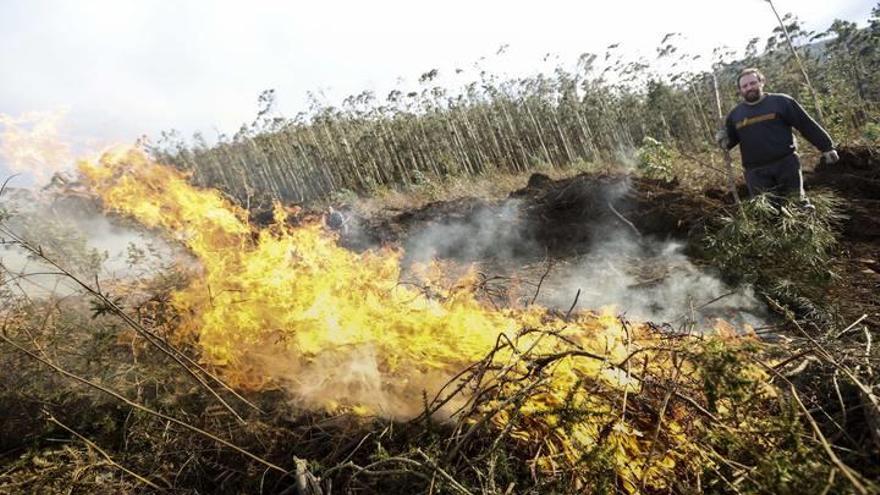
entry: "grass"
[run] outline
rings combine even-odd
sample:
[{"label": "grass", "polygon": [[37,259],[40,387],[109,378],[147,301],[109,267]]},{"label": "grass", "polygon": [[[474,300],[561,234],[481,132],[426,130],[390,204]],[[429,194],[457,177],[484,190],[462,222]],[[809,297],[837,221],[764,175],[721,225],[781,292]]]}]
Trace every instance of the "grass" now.
[{"label": "grass", "polygon": [[[1,434],[6,441],[0,484],[7,493],[59,493],[70,489],[104,493],[137,493],[148,483],[180,492],[279,492],[296,484],[296,475],[287,478],[211,439],[74,384],[9,346],[15,341],[76,375],[89,377],[137,402],[223,438],[288,471],[298,472],[294,459],[306,459],[298,475],[343,492],[405,493],[443,492],[501,494],[512,488],[518,493],[691,492],[698,482],[707,493],[727,493],[733,483],[750,493],[818,492],[829,487],[836,494],[847,490],[848,483],[822,453],[820,443],[805,430],[796,406],[757,363],[772,358],[756,341],[723,335],[657,341],[689,371],[661,374],[642,392],[616,396],[615,404],[642,433],[665,444],[685,434],[691,458],[680,458],[673,473],[623,480],[618,473],[621,461],[641,467],[662,460],[666,446],[645,457],[629,458],[613,420],[599,443],[569,464],[560,459],[540,468],[533,463],[556,435],[573,435],[584,422],[604,418],[576,393],[615,394],[586,376],[557,408],[543,412],[559,418],[552,431],[540,433],[538,419],[521,408],[530,397],[540,398],[543,371],[510,371],[499,384],[479,383],[480,373],[472,373],[473,386],[486,391],[470,412],[450,421],[431,421],[427,416],[409,423],[316,412],[291,413],[282,396],[270,390],[248,396],[263,409],[262,414],[237,405],[247,423],[240,424],[202,389],[181,376],[178,368],[135,336],[127,336],[111,318],[91,320],[87,312],[56,300],[37,307],[24,303],[16,309],[17,323],[2,345],[0,395],[7,406]],[[520,357],[525,369],[552,371],[559,357],[527,354]],[[508,428],[481,421],[498,414],[508,418]],[[94,327],[109,325],[105,336],[94,335]],[[429,399],[426,410],[436,407]]]}]

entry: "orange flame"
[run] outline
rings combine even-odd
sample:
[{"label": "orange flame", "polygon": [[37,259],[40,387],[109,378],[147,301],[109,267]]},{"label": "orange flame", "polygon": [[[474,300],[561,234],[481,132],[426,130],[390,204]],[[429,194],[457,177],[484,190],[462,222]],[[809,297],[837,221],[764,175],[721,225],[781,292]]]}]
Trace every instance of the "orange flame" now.
[{"label": "orange flame", "polygon": [[42,182],[54,173],[72,165],[74,161],[69,145],[62,139],[60,125],[67,111],[56,111],[54,112],[29,112],[16,117],[0,113],[0,163],[5,163],[11,172],[21,173],[26,172],[33,174],[37,182]]},{"label": "orange flame", "polygon": [[[531,328],[549,329],[606,360],[565,358],[554,362],[549,389],[531,398],[518,410],[530,427],[516,427],[510,435],[526,440],[540,435],[548,447],[538,465],[549,470],[557,463],[576,463],[582,453],[596,446],[602,428],[615,413],[611,400],[590,394],[578,385],[586,376],[615,390],[638,392],[639,382],[607,364],[621,361],[649,334],[638,326],[628,332],[612,314],[581,313],[566,321],[537,306],[496,310],[485,305],[475,296],[473,275],[463,277],[451,289],[435,283],[432,295],[400,283],[400,252],[389,248],[356,253],[338,247],[333,236],[316,223],[292,229],[278,208],[273,226],[256,232],[247,222],[246,212],[224,199],[217,191],[195,189],[182,173],[150,162],[140,151],[128,150],[105,155],[97,162],[80,162],[80,171],[107,206],[167,232],[183,242],[200,260],[203,272],[187,288],[175,294],[173,304],[184,318],[179,337],[199,342],[206,362],[221,368],[228,380],[240,387],[262,387],[271,383],[288,385],[303,406],[332,409],[342,406],[350,410],[401,417],[421,412],[423,390],[432,395],[453,375],[492,351],[500,334],[517,339],[518,346],[551,354],[561,349],[560,341],[519,331]],[[622,422],[605,436],[619,456],[619,466],[626,479],[647,480],[648,486],[658,486],[683,455],[683,440],[658,454],[649,466],[627,465],[629,460],[650,449],[641,433]],[[552,412],[572,399],[596,411],[597,419],[585,420],[568,433],[557,427]],[[517,366],[514,352],[508,348],[494,357],[500,365]],[[491,419],[500,428],[509,421],[509,411],[502,410]],[[672,438],[683,435],[673,421],[663,426]]]}]

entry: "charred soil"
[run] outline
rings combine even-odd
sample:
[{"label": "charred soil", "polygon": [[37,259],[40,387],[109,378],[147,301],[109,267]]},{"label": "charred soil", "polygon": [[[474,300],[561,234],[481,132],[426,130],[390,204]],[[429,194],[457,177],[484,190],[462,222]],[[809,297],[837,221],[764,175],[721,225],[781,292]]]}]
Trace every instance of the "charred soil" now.
[{"label": "charred soil", "polygon": [[[431,416],[447,400],[443,394],[423,397],[425,413],[408,422],[305,409],[278,388],[245,393],[260,410],[233,402],[246,421],[239,422],[172,362],[133,334],[105,302],[69,315],[58,304],[21,302],[23,310],[5,323],[0,361],[0,493],[102,492],[144,493],[146,484],[175,493],[575,493],[593,491],[640,493],[730,493],[730,488],[746,493],[845,493],[880,479],[875,459],[880,439],[868,378],[878,366],[858,335],[801,337],[794,321],[788,328],[793,338],[769,350],[732,332],[696,337],[647,324],[645,347],[608,369],[645,379],[641,392],[619,392],[601,380],[581,375],[557,408],[538,411],[555,417],[553,429],[520,407],[535,397],[540,404],[557,363],[595,359],[595,352],[567,339],[561,331],[524,328],[516,338],[535,334],[560,344],[559,352],[541,354],[528,350],[518,355],[518,365],[497,366],[495,355],[507,349],[532,349],[521,343],[499,340],[484,358],[462,372],[459,390],[472,390],[476,399],[452,424]],[[339,241],[357,249],[390,242],[403,244],[430,226],[470,224],[523,241],[514,255],[532,261],[539,276],[545,259],[567,259],[582,253],[610,227],[637,238],[691,240],[708,219],[733,203],[722,191],[691,191],[676,183],[613,174],[582,174],[559,181],[535,174],[526,186],[500,201],[466,198],[371,218],[359,218],[344,208]],[[880,248],[877,155],[868,149],[842,149],[840,164],[815,169],[807,175],[807,189],[830,188],[844,200],[845,219],[833,268],[838,274],[826,294],[849,322],[861,317],[877,333]],[[538,462],[562,432],[584,434],[583,425],[597,417],[596,398],[607,399],[612,420],[599,425],[593,450],[574,451],[569,467],[556,453],[545,466]],[[137,310],[136,322],[165,335],[176,323],[167,302],[179,283],[171,279]],[[142,410],[136,411],[81,381],[78,385],[34,360],[48,361],[201,429],[201,433]],[[479,237],[479,229],[464,232],[463,241],[447,242],[437,256],[466,260],[494,254],[491,241],[483,251],[466,250],[467,240]],[[653,465],[671,466],[663,476],[643,473],[625,483],[619,469]],[[685,445],[690,449],[671,464],[661,457],[666,448]],[[247,457],[215,441],[219,436],[259,456]],[[252,212],[252,224],[270,224],[271,211]],[[614,324],[625,330],[628,349],[633,328],[622,316]],[[304,222],[309,215],[291,207],[290,223]],[[634,449],[650,437],[647,457],[635,457]],[[31,356],[12,348],[13,340],[34,347]],[[825,458],[828,442],[837,446],[837,463]],[[649,369],[648,352],[659,352]],[[483,378],[500,369],[495,381]],[[512,203],[519,215],[506,214]],[[197,349],[183,348],[197,358]]]},{"label": "charred soil", "polygon": [[[692,242],[706,220],[733,202],[731,195],[724,190],[712,189],[696,191],[682,187],[679,183],[625,175],[583,173],[569,178],[554,180],[543,174],[533,174],[525,188],[514,191],[505,200],[489,201],[473,198],[433,202],[418,208],[381,217],[356,219],[362,226],[355,235],[343,236],[343,242],[352,247],[361,249],[384,243],[403,243],[414,232],[437,225],[485,223],[487,213],[495,218],[493,228],[500,232],[515,232],[514,237],[525,241],[514,250],[521,258],[535,262],[548,257],[563,259],[580,254],[589,249],[596,237],[611,228],[623,230],[636,236]],[[838,235],[839,247],[832,270],[838,275],[827,290],[828,300],[835,302],[842,318],[854,320],[864,314],[868,315],[866,321],[875,329],[880,329],[880,230],[880,153],[868,147],[845,147],[840,150],[841,161],[832,165],[820,165],[805,174],[806,190],[829,190],[841,198],[844,218]],[[478,261],[459,242],[448,245],[436,256],[466,261]],[[518,202],[519,216],[504,216],[499,213],[510,200]],[[740,186],[740,197],[747,197],[744,187]],[[493,252],[482,253],[490,258]]]}]

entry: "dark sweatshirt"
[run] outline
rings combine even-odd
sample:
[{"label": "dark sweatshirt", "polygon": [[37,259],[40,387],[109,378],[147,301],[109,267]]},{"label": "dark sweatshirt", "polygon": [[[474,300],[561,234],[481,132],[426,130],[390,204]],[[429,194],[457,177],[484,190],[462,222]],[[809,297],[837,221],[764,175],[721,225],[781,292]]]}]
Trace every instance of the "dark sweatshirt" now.
[{"label": "dark sweatshirt", "polygon": [[744,168],[760,167],[778,162],[796,151],[796,145],[791,128],[795,128],[812,144],[822,152],[830,151],[833,147],[833,143],[827,132],[807,114],[800,104],[788,95],[782,94],[767,93],[762,100],[754,104],[742,102],[731,111],[726,120],[727,133],[730,139],[730,149],[739,144]]}]

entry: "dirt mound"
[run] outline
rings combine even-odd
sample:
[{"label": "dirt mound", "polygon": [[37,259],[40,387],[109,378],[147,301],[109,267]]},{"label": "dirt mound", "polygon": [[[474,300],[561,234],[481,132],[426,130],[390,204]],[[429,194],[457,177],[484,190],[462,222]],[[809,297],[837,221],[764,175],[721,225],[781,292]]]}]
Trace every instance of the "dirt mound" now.
[{"label": "dirt mound", "polygon": [[511,197],[525,200],[527,213],[535,237],[542,240],[552,250],[577,250],[587,246],[598,229],[618,228],[642,235],[684,238],[695,223],[718,204],[717,200],[684,190],[676,183],[622,175],[601,175],[581,174],[574,177],[557,181],[536,180],[530,179],[527,187],[512,193]]},{"label": "dirt mound", "polygon": [[811,174],[807,174],[806,180],[807,186],[819,186],[828,187],[849,198],[880,199],[880,150],[862,146],[852,146],[839,149],[840,161],[833,164],[820,163]]},{"label": "dirt mound", "polygon": [[840,148],[840,161],[834,164],[819,164],[813,172],[806,174],[805,181],[807,190],[821,187],[831,189],[844,200],[844,212],[848,217],[844,224],[844,238],[851,240],[876,242],[880,241],[880,153],[877,149],[861,146]]},{"label": "dirt mound", "polygon": [[[433,243],[443,245],[443,251],[433,254],[445,258],[466,259],[478,252],[492,257],[494,248],[515,249],[518,256],[563,256],[585,252],[597,236],[619,231],[660,237],[685,238],[693,226],[707,213],[719,205],[722,201],[680,188],[678,183],[647,179],[618,174],[584,174],[556,181],[543,174],[533,174],[525,187],[510,194],[507,199],[492,201],[470,198],[435,202],[382,219],[360,219],[363,226],[360,239],[343,240],[349,247],[367,247],[370,243],[401,242],[430,230],[447,239]],[[472,247],[486,237],[496,240],[482,249]],[[452,239],[455,235],[462,236],[459,240]]]},{"label": "dirt mound", "polygon": [[821,164],[805,176],[807,190],[823,187],[833,190],[843,201],[843,213],[847,216],[842,227],[841,252],[833,269],[839,276],[838,281],[829,291],[829,298],[842,301],[844,317],[853,320],[867,314],[865,321],[873,329],[880,329],[880,300],[877,296],[880,291],[880,152],[875,148],[852,146],[839,149],[840,161],[834,164]]}]

